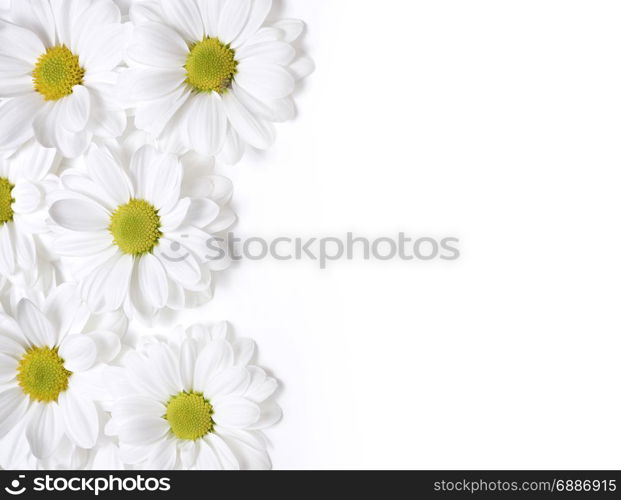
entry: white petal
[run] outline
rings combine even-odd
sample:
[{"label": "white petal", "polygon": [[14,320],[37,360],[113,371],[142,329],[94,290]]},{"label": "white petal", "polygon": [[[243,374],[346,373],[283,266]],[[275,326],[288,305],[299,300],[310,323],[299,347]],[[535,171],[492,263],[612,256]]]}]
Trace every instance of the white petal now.
[{"label": "white petal", "polygon": [[121,349],[121,341],[119,337],[116,333],[107,331],[97,331],[88,333],[88,337],[93,340],[97,348],[97,353],[98,361],[102,363],[109,363],[113,361],[119,353]]},{"label": "white petal", "polygon": [[152,447],[148,445],[144,446],[139,446],[127,445],[122,442],[119,448],[119,455],[124,464],[129,465],[135,465],[140,464],[145,461],[151,453]]},{"label": "white petal", "polygon": [[180,311],[184,310],[186,303],[186,299],[185,292],[183,288],[180,284],[173,280],[169,278],[168,280],[169,296],[168,300],[167,307],[175,311]]},{"label": "white petal", "polygon": [[66,336],[59,349],[59,355],[65,360],[65,364],[66,369],[72,372],[80,372],[85,371],[93,366],[97,358],[97,347],[94,340],[82,334]]},{"label": "white petal", "polygon": [[167,438],[156,444],[153,448],[146,463],[146,467],[150,470],[162,471],[163,470],[172,470],[175,466],[177,459],[177,440],[171,438]]},{"label": "white petal", "polygon": [[220,213],[220,208],[218,204],[206,198],[198,199],[196,198],[191,200],[191,205],[186,218],[187,223],[198,228],[204,228],[215,220]]},{"label": "white petal", "polygon": [[32,83],[32,77],[28,75],[19,75],[17,76],[8,76],[0,77],[0,97],[6,98],[29,95],[33,91]]},{"label": "white petal", "polygon": [[287,70],[275,64],[265,63],[257,61],[253,58],[240,62],[235,80],[237,84],[253,95],[261,99],[265,99],[270,100],[282,98],[292,94],[295,87],[295,79]]},{"label": "white petal", "polygon": [[37,210],[41,206],[43,199],[43,194],[40,188],[36,184],[25,181],[16,183],[14,190],[13,188],[12,194],[15,200],[13,208],[16,213],[29,214]]},{"label": "white petal", "polygon": [[194,374],[194,387],[199,391],[203,392],[209,381],[217,374],[233,365],[234,357],[233,349],[228,342],[221,340],[216,340],[207,344],[204,349],[200,352],[196,362]]},{"label": "white petal", "polygon": [[122,255],[111,269],[105,280],[104,286],[106,290],[105,294],[106,306],[106,311],[115,311],[119,309],[128,295],[129,289],[134,263],[134,257],[130,255]]},{"label": "white petal", "polygon": [[54,19],[50,4],[48,0],[31,0],[27,2],[23,1],[16,1],[11,3],[11,12],[14,23],[36,34],[45,46],[52,46],[55,41]]},{"label": "white petal", "polygon": [[0,26],[0,54],[7,55],[13,57],[18,57],[23,60],[34,65],[39,57],[45,53],[46,49],[42,42],[35,34],[28,30],[21,27],[3,22]]},{"label": "white petal", "polygon": [[57,449],[64,434],[64,430],[60,413],[60,409],[56,403],[38,404],[33,408],[33,412],[26,427],[26,437],[33,455],[39,459],[45,459],[50,457]]},{"label": "white petal", "polygon": [[270,64],[275,64],[285,66],[291,62],[295,56],[295,51],[292,46],[284,42],[278,41],[274,42],[269,42],[241,47],[236,53],[236,55],[239,61],[251,61],[255,60],[257,63],[262,62]]},{"label": "white petal", "polygon": [[[115,268],[121,259],[121,255],[116,247],[111,247],[107,252],[111,252],[110,256],[105,253],[92,257],[91,259],[103,259],[103,262],[97,266],[87,266],[84,272],[90,273],[85,275],[80,283],[80,291],[84,300],[92,311],[98,313],[108,312],[112,310],[108,305],[108,300],[112,300],[120,295],[119,288],[126,286],[122,283],[116,283],[108,288],[106,285]],[[83,259],[86,264],[90,259]]]},{"label": "white petal", "polygon": [[57,333],[61,342],[68,333],[76,333],[80,332],[90,317],[90,313],[81,299],[77,286],[66,283],[59,286],[52,291],[47,298],[43,312],[48,319]]},{"label": "white petal", "polygon": [[41,96],[33,92],[33,93],[18,97],[6,100],[0,107],[0,149],[6,150],[15,148],[34,136],[32,126],[34,117],[38,110],[44,106],[44,101]]},{"label": "white petal", "polygon": [[145,146],[136,152],[132,158],[130,167],[135,179],[136,191],[136,196],[148,200],[158,209],[165,209],[168,203],[175,203],[179,198],[182,170],[177,157],[173,155],[160,153],[151,146]]},{"label": "white petal", "polygon": [[128,203],[132,196],[131,183],[128,177],[109,152],[103,148],[93,147],[90,151],[87,158],[87,167],[89,175],[93,181],[103,189],[111,200],[118,206]]},{"label": "white petal", "polygon": [[14,244],[12,240],[12,225],[8,224],[4,224],[0,226],[0,272],[6,276],[10,276],[14,273],[16,264],[16,258]]},{"label": "white petal", "polygon": [[184,41],[174,30],[164,25],[157,23],[149,23],[138,26],[134,29],[132,42],[128,48],[128,57],[135,62],[149,66],[165,68],[182,68],[186,62],[189,51],[187,44]]},{"label": "white petal", "polygon": [[157,136],[159,136],[172,118],[186,101],[191,94],[190,90],[181,85],[177,90],[165,96],[142,105],[136,111],[135,124],[138,129],[143,130]]},{"label": "white petal", "polygon": [[180,359],[180,374],[182,381],[185,390],[189,392],[193,390],[194,372],[197,355],[197,344],[195,340],[191,339],[186,339],[181,346]]},{"label": "white petal", "polygon": [[221,470],[222,466],[215,452],[209,443],[204,440],[202,440],[198,442],[199,444],[199,449],[198,454],[196,459],[197,463],[196,464],[199,470]]},{"label": "white petal", "polygon": [[259,419],[261,415],[260,409],[258,405],[247,400],[241,397],[233,396],[229,396],[214,403],[214,414],[213,419],[219,425],[226,427],[237,429],[247,428],[255,424]]},{"label": "white petal", "polygon": [[278,99],[263,99],[255,97],[241,87],[236,85],[235,90],[237,97],[244,106],[252,113],[266,120],[274,122],[282,122],[291,119],[295,116],[295,107],[291,96]]},{"label": "white petal", "polygon": [[79,132],[72,132],[62,127],[57,127],[55,130],[53,146],[58,148],[61,153],[68,159],[74,159],[83,154],[89,145],[92,138],[92,133],[86,129]]},{"label": "white petal", "polygon": [[190,176],[187,169],[184,178],[184,182],[181,187],[185,195],[194,198],[198,198],[207,197],[215,202],[219,205],[225,205],[229,203],[233,194],[233,185],[230,179],[217,175],[202,175],[197,171],[198,176]]},{"label": "white petal", "polygon": [[285,20],[280,20],[273,24],[273,27],[277,28],[281,30],[285,33],[284,41],[288,42],[292,42],[298,39],[302,34],[306,25],[301,20],[293,19],[283,19]]},{"label": "white petal", "polygon": [[65,431],[70,439],[78,446],[82,448],[89,449],[95,445],[100,430],[99,417],[95,406],[93,402],[87,399],[78,397],[69,390],[59,395],[59,402],[65,425]]},{"label": "white petal", "polygon": [[242,46],[243,43],[259,29],[264,22],[272,7],[272,0],[254,0],[252,3],[252,7],[249,16],[248,21],[239,35],[235,40],[232,45],[235,48]]},{"label": "white petal", "polygon": [[[122,110],[115,110],[107,109],[99,105],[91,109],[91,115],[88,127],[94,135],[99,137],[114,138],[121,136],[125,130],[127,125],[127,114]],[[96,91],[92,91],[92,96]]]},{"label": "white petal", "polygon": [[213,377],[204,385],[204,392],[208,398],[218,398],[222,396],[233,395],[240,395],[244,393],[251,380],[250,374],[246,368],[237,366],[224,370]]},{"label": "white petal", "polygon": [[[0,353],[7,355],[15,359],[20,359],[27,347],[26,343],[24,338],[19,341],[14,338],[12,338],[12,334],[3,331],[0,337]],[[22,337],[22,335],[18,333],[19,337]]]},{"label": "white petal", "polygon": [[164,234],[168,234],[176,230],[186,219],[192,202],[189,198],[185,198],[180,200],[172,211],[165,215],[161,216],[162,227],[161,230]]},{"label": "white petal", "polygon": [[254,341],[249,339],[238,339],[233,345],[235,353],[235,360],[236,364],[244,366],[248,365],[251,361],[253,357],[255,352],[256,346]]},{"label": "white petal", "polygon": [[233,127],[229,126],[229,128],[223,149],[218,156],[218,159],[227,165],[233,165],[240,161],[244,153],[244,146],[241,142],[239,136]]},{"label": "white petal", "polygon": [[12,388],[0,393],[0,438],[5,436],[10,431],[20,422],[27,410],[29,402],[28,398],[23,392],[21,388]]},{"label": "white petal", "polygon": [[239,34],[246,23],[250,14],[251,0],[228,0],[223,6],[220,15],[217,30],[217,35],[220,40],[227,44],[232,42]]},{"label": "white petal", "polygon": [[44,148],[34,140],[24,145],[16,154],[10,166],[10,177],[16,180],[41,181],[47,175],[57,162],[57,152],[53,149]]},{"label": "white petal", "polygon": [[212,340],[226,340],[229,336],[229,324],[224,321],[222,322],[218,322],[212,325],[209,329]]},{"label": "white petal", "polygon": [[113,243],[112,236],[104,231],[91,233],[87,232],[70,232],[57,236],[54,241],[54,247],[59,254],[67,256],[82,257],[93,255],[100,253],[111,247]]},{"label": "white petal", "polygon": [[225,442],[239,462],[240,470],[271,470],[272,464],[264,443],[251,432],[241,430],[225,429],[220,429],[219,435]]},{"label": "white petal", "polygon": [[4,54],[0,54],[0,78],[10,78],[20,76],[30,76],[31,86],[32,90],[32,78],[31,74],[33,70],[33,65],[25,61]]},{"label": "white petal", "polygon": [[165,405],[153,399],[142,396],[134,395],[122,398],[115,402],[112,411],[113,418],[120,421],[122,426],[124,422],[137,418],[158,418],[166,413],[166,409]]},{"label": "white petal", "polygon": [[239,463],[229,447],[218,435],[213,433],[207,436],[206,440],[212,447],[216,453],[222,467],[226,470],[239,470]]},{"label": "white petal", "polygon": [[18,361],[14,357],[6,355],[7,354],[0,353],[0,384],[8,382],[16,378],[17,373]]},{"label": "white petal", "polygon": [[142,293],[150,305],[157,309],[163,308],[166,304],[168,297],[168,285],[166,273],[160,261],[151,254],[148,254],[141,257],[139,263],[139,282]]},{"label": "white petal", "polygon": [[194,0],[176,0],[172,2],[168,1],[162,2],[161,6],[165,17],[171,26],[175,26],[181,33],[188,42],[195,42],[203,39],[204,33],[200,12]]},{"label": "white petal", "polygon": [[183,69],[178,68],[176,69],[130,69],[121,75],[122,83],[121,83],[128,93],[131,100],[141,102],[149,101],[165,97],[179,88],[186,78]]},{"label": "white petal", "polygon": [[124,443],[132,445],[140,445],[142,446],[153,443],[161,439],[170,429],[170,425],[162,418],[151,417],[147,418],[135,418],[123,424],[119,431],[120,440]]},{"label": "white petal", "polygon": [[64,228],[75,231],[100,231],[107,230],[110,222],[110,216],[103,207],[95,203],[82,200],[72,199],[64,199],[53,204],[50,209],[50,215],[53,221]]},{"label": "white petal", "polygon": [[106,71],[114,69],[123,59],[125,45],[126,41],[127,27],[121,24],[109,24],[101,26],[88,36],[82,38],[79,50],[81,64],[90,72]]},{"label": "white petal", "polygon": [[301,80],[311,74],[315,69],[315,65],[313,61],[309,58],[305,57],[300,57],[289,66],[289,69],[293,75],[297,80]]},{"label": "white petal", "polygon": [[[91,202],[95,202],[105,208],[110,215],[118,206],[114,199],[110,198],[105,190],[91,178],[84,174],[83,169],[69,169],[64,171],[61,177],[61,183],[64,189],[71,192],[66,194],[66,198],[74,198],[83,199],[83,196],[75,196],[76,194],[83,195]],[[61,193],[58,197],[60,199],[64,198]],[[56,197],[52,197],[52,202],[56,201]]]},{"label": "white petal", "polygon": [[196,0],[201,14],[206,35],[212,36],[217,36],[217,31],[218,23],[223,2],[223,0]]},{"label": "white petal", "polygon": [[226,115],[222,106],[221,97],[215,93],[209,94],[201,94],[195,99],[190,116],[188,134],[193,149],[206,156],[211,156],[217,153],[222,149],[225,138],[227,127]]},{"label": "white petal", "polygon": [[71,21],[70,31],[71,37],[71,47],[76,53],[80,53],[80,49],[85,45],[84,40],[95,35],[100,27],[112,24],[119,25],[121,18],[121,13],[116,3],[108,1],[100,2],[84,2],[87,5],[83,7],[74,4],[79,4],[84,3],[69,1],[72,8],[70,13]]},{"label": "white petal", "polygon": [[262,403],[274,394],[278,387],[278,383],[273,377],[268,377],[264,370],[257,367],[251,366],[247,368],[251,374],[252,380],[244,396],[252,401],[258,403]]},{"label": "white petal", "polygon": [[238,100],[233,91],[226,94],[223,98],[224,107],[231,124],[243,140],[252,146],[261,149],[268,149],[274,141],[273,131],[266,123],[252,115]]},{"label": "white petal", "polygon": [[89,92],[87,88],[81,85],[78,85],[73,88],[71,95],[64,97],[58,101],[59,108],[59,120],[58,125],[65,128],[69,131],[74,132],[80,132],[85,128],[90,116],[91,100]]},{"label": "white petal", "polygon": [[55,347],[58,337],[54,331],[50,322],[34,304],[29,299],[22,299],[18,305],[17,310],[16,319],[23,333],[34,346],[41,347]]},{"label": "white petal", "polygon": [[152,22],[162,23],[164,21],[159,2],[144,2],[146,3],[131,2],[129,10],[130,18],[136,25]]},{"label": "white petal", "polygon": [[261,27],[257,32],[250,36],[250,37],[244,45],[246,46],[269,42],[282,41],[283,37],[283,32],[277,28],[269,27]]},{"label": "white petal", "polygon": [[178,444],[179,456],[183,469],[188,470],[197,466],[197,462],[198,456],[200,449],[200,441],[184,441]]},{"label": "white petal", "polygon": [[249,430],[260,430],[274,425],[280,421],[282,417],[282,410],[277,404],[272,401],[268,401],[260,405],[261,412],[261,416],[255,424],[248,427]]},{"label": "white petal", "polygon": [[[194,256],[188,253],[183,259],[173,258],[165,252],[176,247],[175,242],[164,237],[160,242],[160,245],[155,249],[154,254],[163,265],[169,277],[177,282],[186,288],[190,288],[198,284],[202,276],[200,267]],[[180,242],[176,242],[178,246]]]}]

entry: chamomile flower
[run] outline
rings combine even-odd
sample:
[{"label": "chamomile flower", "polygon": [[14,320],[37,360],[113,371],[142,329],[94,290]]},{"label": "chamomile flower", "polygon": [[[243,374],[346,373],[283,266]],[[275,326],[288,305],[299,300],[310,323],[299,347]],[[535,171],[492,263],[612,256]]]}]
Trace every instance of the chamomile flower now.
[{"label": "chamomile flower", "polygon": [[231,164],[239,161],[247,145],[266,150],[274,141],[273,123],[292,119],[296,110],[292,97],[297,81],[312,71],[312,64],[309,59],[297,56],[292,44],[301,34],[304,26],[300,20],[286,20],[265,26],[265,22],[272,5],[272,0],[187,0],[169,1],[145,0],[132,3],[129,15],[135,26],[127,54],[129,69],[123,76],[131,108],[135,108],[136,126],[160,139],[164,148],[182,153],[192,149],[206,156],[217,155],[223,162]]},{"label": "chamomile flower", "polygon": [[123,307],[129,317],[138,315],[146,319],[165,308],[177,310],[205,302],[211,298],[212,271],[228,267],[223,249],[214,252],[210,242],[218,232],[228,229],[235,219],[227,205],[232,193],[230,180],[209,174],[186,159],[182,161],[176,156],[159,152],[151,146],[144,146],[134,153],[128,165],[108,148],[93,146],[86,157],[84,172],[76,168],[65,171],[61,177],[64,190],[56,194],[56,200],[50,208],[51,219],[58,225],[55,250],[66,257],[74,280],[78,282],[83,297],[93,311],[112,311]]},{"label": "chamomile flower", "polygon": [[118,396],[112,408],[112,419],[106,427],[106,434],[118,437],[120,445],[120,457],[127,465],[156,470],[182,469],[186,470],[237,469],[267,469],[271,467],[265,439],[262,430],[275,424],[281,418],[281,409],[272,399],[278,383],[261,369],[253,365],[255,343],[249,340],[235,340],[227,331],[227,325],[223,323],[208,327],[197,325],[185,330],[179,328],[164,342],[157,341],[145,342],[122,359],[122,368],[109,368],[106,380],[110,381],[111,391]]},{"label": "chamomile flower", "polygon": [[57,188],[58,178],[52,174],[57,164],[57,158],[55,150],[44,148],[35,142],[31,141],[10,158],[0,158],[0,276],[6,279],[16,286],[34,287],[38,282],[49,282],[52,269],[48,264],[45,250],[38,236],[49,231],[46,223],[48,204],[48,195]]},{"label": "chamomile flower", "polygon": [[126,116],[116,97],[117,69],[124,56],[127,27],[121,24],[120,10],[112,0],[13,0],[10,11],[0,21],[0,98],[4,99],[0,107],[0,151],[10,152],[34,137],[44,146],[57,149],[66,157],[75,158],[84,152],[94,137],[118,137],[126,127]]},{"label": "chamomile flower", "polygon": [[73,454],[94,447],[100,433],[100,416],[94,398],[96,394],[94,380],[101,377],[101,366],[115,358],[120,349],[120,338],[127,327],[126,319],[119,315],[92,316],[81,300],[74,285],[62,285],[54,290],[40,305],[28,299],[21,300],[13,311],[0,315],[0,451],[1,466],[8,468],[30,464],[47,465],[51,467],[54,461],[71,462]]}]

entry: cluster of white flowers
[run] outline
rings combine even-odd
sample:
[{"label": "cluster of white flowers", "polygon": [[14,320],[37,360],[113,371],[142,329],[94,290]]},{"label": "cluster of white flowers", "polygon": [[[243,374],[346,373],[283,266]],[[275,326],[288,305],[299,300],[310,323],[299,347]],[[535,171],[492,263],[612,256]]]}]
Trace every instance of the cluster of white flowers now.
[{"label": "cluster of white flowers", "polygon": [[231,181],[215,173],[218,165],[238,163],[247,148],[267,149],[274,142],[274,123],[293,119],[295,84],[313,70],[312,62],[293,47],[305,28],[298,20],[268,21],[273,0],[12,0],[0,14],[0,469],[263,469],[272,467],[263,430],[279,421],[282,412],[274,400],[278,382],[255,364],[255,342],[234,337],[226,323],[175,328],[164,337],[133,335],[133,321],[156,324],[163,315],[206,304],[212,296],[212,275],[229,267],[224,248],[216,252],[207,244],[232,227],[237,218],[229,206],[232,195]]}]

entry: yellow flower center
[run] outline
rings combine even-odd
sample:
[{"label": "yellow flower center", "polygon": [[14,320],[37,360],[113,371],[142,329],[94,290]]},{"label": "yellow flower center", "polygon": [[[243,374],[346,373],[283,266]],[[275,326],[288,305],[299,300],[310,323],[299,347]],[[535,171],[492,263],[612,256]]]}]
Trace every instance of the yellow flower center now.
[{"label": "yellow flower center", "polygon": [[60,394],[67,390],[69,379],[72,373],[64,368],[64,360],[59,356],[57,348],[48,348],[50,347],[36,348],[33,347],[25,353],[18,365],[18,371],[17,380],[24,393],[30,397],[32,401],[48,403],[57,401]]},{"label": "yellow flower center", "polygon": [[73,54],[66,46],[62,45],[47,49],[46,53],[40,56],[35,66],[33,73],[33,82],[35,90],[44,96],[46,101],[51,101],[60,99],[73,93],[73,87],[82,84],[85,75],[85,71],[80,65],[78,56]]},{"label": "yellow flower center", "polygon": [[214,412],[212,406],[209,401],[205,399],[203,395],[198,393],[184,393],[179,394],[171,399],[167,405],[167,411],[164,418],[168,421],[172,432],[177,438],[184,440],[195,441],[214,431],[215,424],[212,418]]},{"label": "yellow flower center", "polygon": [[238,63],[235,58],[235,52],[230,46],[223,43],[218,38],[204,38],[203,40],[192,45],[185,66],[187,73],[186,82],[195,90],[199,92],[216,92],[223,95],[230,87],[237,70]]},{"label": "yellow flower center", "polygon": [[120,248],[123,253],[138,256],[152,252],[162,235],[161,228],[161,221],[157,210],[147,201],[133,198],[130,202],[117,208],[115,212],[112,214],[109,229],[114,239],[114,243]]},{"label": "yellow flower center", "polygon": [[12,196],[12,191],[14,187],[7,178],[0,178],[0,226],[4,224],[13,220],[14,213],[13,211],[12,204],[16,201]]}]

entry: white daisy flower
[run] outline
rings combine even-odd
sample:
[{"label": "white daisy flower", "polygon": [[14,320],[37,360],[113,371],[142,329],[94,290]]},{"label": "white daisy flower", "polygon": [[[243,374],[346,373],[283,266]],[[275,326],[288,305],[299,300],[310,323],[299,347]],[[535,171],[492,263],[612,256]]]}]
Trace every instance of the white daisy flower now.
[{"label": "white daisy flower", "polygon": [[136,127],[160,138],[165,149],[182,153],[192,149],[206,156],[217,155],[224,163],[235,164],[242,156],[246,145],[266,150],[274,141],[273,122],[287,121],[294,117],[295,109],[292,97],[297,81],[311,72],[314,67],[309,59],[297,56],[292,44],[302,33],[304,26],[299,20],[286,20],[265,26],[265,20],[272,7],[272,0],[183,0],[173,1],[145,0],[132,3],[129,16],[135,25],[127,56],[130,69],[123,76],[130,106],[135,108]]},{"label": "white daisy flower", "polygon": [[51,467],[54,461],[69,464],[82,449],[90,449],[96,444],[101,427],[98,409],[94,400],[93,380],[100,378],[102,364],[112,361],[120,351],[120,338],[127,327],[127,320],[119,314],[92,317],[73,285],[63,285],[54,290],[42,304],[38,305],[28,299],[21,300],[14,311],[0,315],[0,465],[7,468],[28,463],[45,464]]},{"label": "white daisy flower", "polygon": [[267,469],[271,467],[265,438],[261,430],[273,425],[281,419],[281,409],[272,399],[278,383],[261,369],[252,364],[255,347],[253,340],[233,340],[227,333],[226,322],[209,327],[196,325],[185,331],[179,327],[166,342],[155,341],[143,345],[123,358],[123,368],[108,368],[106,380],[111,382],[111,390],[118,398],[112,407],[112,418],[106,428],[106,434],[119,437],[120,457],[127,465],[154,470]]},{"label": "white daisy flower", "polygon": [[126,127],[126,116],[115,95],[118,75],[115,71],[123,59],[127,27],[121,24],[120,10],[112,0],[13,0],[10,11],[0,22],[0,96],[4,101],[0,106],[0,150],[11,152],[34,136],[45,147],[56,148],[66,157],[75,158],[84,152],[94,137],[118,137]]},{"label": "white daisy flower", "polygon": [[13,285],[33,287],[40,281],[50,282],[52,269],[45,261],[46,253],[38,236],[50,231],[47,222],[48,195],[57,188],[58,178],[51,173],[57,166],[56,150],[44,148],[32,140],[9,159],[0,158],[0,276],[9,280]]},{"label": "white daisy flower", "polygon": [[58,253],[69,258],[74,279],[78,282],[84,299],[93,311],[112,311],[123,307],[129,317],[138,315],[148,319],[164,308],[177,310],[203,303],[211,298],[212,271],[226,268],[230,262],[224,257],[224,250],[211,251],[209,244],[217,233],[228,229],[235,220],[234,214],[226,207],[232,195],[232,186],[228,179],[210,174],[203,168],[195,166],[188,157],[181,160],[177,156],[161,153],[151,146],[144,146],[134,153],[127,168],[125,162],[108,148],[93,146],[86,157],[86,170],[69,169],[60,177],[64,188],[50,208],[50,217],[59,226],[55,246]]}]

